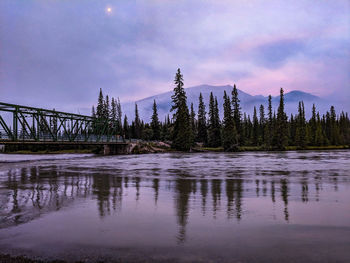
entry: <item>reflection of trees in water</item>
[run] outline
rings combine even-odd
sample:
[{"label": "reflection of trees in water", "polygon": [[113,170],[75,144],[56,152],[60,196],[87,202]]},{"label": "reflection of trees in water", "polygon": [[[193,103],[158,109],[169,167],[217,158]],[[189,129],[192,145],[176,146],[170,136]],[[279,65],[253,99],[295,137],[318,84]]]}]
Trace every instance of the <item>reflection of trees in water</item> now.
[{"label": "reflection of trees in water", "polygon": [[216,212],[220,210],[221,192],[221,186],[222,180],[220,179],[213,179],[211,182],[211,188],[213,204],[213,213],[214,219],[216,216]]},{"label": "reflection of trees in water", "polygon": [[94,174],[93,177],[93,189],[94,189],[93,193],[96,195],[98,204],[98,209],[101,217],[105,216],[105,215],[110,213],[110,202],[109,198],[110,192],[110,175],[100,173],[102,174]]},{"label": "reflection of trees in water", "polygon": [[302,202],[308,202],[308,183],[306,179],[304,179],[301,181],[302,193]]},{"label": "reflection of trees in water", "polygon": [[271,189],[271,199],[274,204],[276,202],[275,195],[275,183],[272,179],[271,183],[271,187],[270,185]]},{"label": "reflection of trees in water", "polygon": [[208,192],[208,180],[206,179],[201,179],[200,182],[200,192],[202,199],[201,205],[202,209],[202,215],[205,216],[206,210],[206,200]]},{"label": "reflection of trees in water", "polygon": [[152,180],[152,187],[154,190],[154,196],[155,206],[157,206],[158,199],[159,193],[159,180],[160,179],[156,178]]},{"label": "reflection of trees in water", "polygon": [[267,184],[266,180],[262,180],[263,189],[262,190],[264,198],[265,196],[266,198],[267,192]]},{"label": "reflection of trees in water", "polygon": [[183,243],[185,241],[186,237],[186,227],[188,219],[189,213],[189,201],[190,195],[192,191],[193,183],[196,180],[186,179],[179,179],[175,181],[176,200],[176,208],[177,220],[180,230],[179,228],[179,233],[177,237],[179,243]]},{"label": "reflection of trees in water", "polygon": [[[242,207],[241,209],[242,203],[242,192],[243,188],[241,179],[227,179],[226,182],[226,186],[227,206],[227,216],[230,220],[235,215],[238,221],[241,219]],[[235,205],[235,208],[233,208],[233,205]]]},{"label": "reflection of trees in water", "polygon": [[259,197],[260,193],[259,195],[260,191],[260,182],[257,178],[255,181],[256,187],[256,196]]},{"label": "reflection of trees in water", "polygon": [[[51,211],[59,210],[62,207],[70,203],[77,197],[85,197],[90,194],[88,189],[91,189],[91,180],[85,177],[84,179],[65,174],[59,171],[60,167],[55,166],[47,167],[33,166],[35,167],[9,170],[7,174],[7,180],[2,182],[2,193],[8,197],[3,199],[3,194],[1,195],[0,224],[0,228],[27,222],[38,217],[42,214]],[[82,183],[84,187],[81,189]]]},{"label": "reflection of trees in water", "polygon": [[[243,208],[242,202],[244,190],[254,194],[259,198],[265,198],[270,192],[272,202],[276,203],[276,190],[280,194],[284,207],[284,219],[288,222],[290,217],[288,208],[290,193],[294,188],[289,184],[295,184],[292,178],[284,175],[282,179],[272,178],[270,182],[264,176],[262,180],[239,177],[223,179],[195,179],[188,175],[176,180],[162,180],[158,178],[124,177],[102,172],[91,174],[85,174],[80,171],[73,171],[56,166],[35,166],[28,168],[16,169],[8,171],[6,179],[1,182],[0,211],[0,227],[27,222],[47,212],[57,210],[71,203],[77,198],[84,198],[91,195],[96,197],[98,212],[101,217],[108,215],[113,211],[118,211],[122,208],[123,194],[128,187],[135,189],[137,203],[141,198],[143,182],[149,182],[153,190],[154,196],[154,205],[157,206],[161,190],[175,192],[175,204],[177,220],[180,229],[177,237],[180,243],[186,240],[186,225],[188,224],[190,209],[189,210],[191,196],[195,204],[197,196],[202,217],[207,216],[210,211],[215,219],[220,211],[226,211],[220,208],[226,198],[227,202],[226,214],[229,219],[241,220]],[[310,200],[309,189],[315,189],[315,198],[318,202],[324,177],[318,176],[312,178],[302,176],[298,182],[297,192],[300,188],[300,200],[305,203]],[[338,176],[328,177],[328,183],[334,184],[334,190],[337,190]],[[310,187],[310,180],[313,180],[314,188]]]},{"label": "reflection of trees in water", "polygon": [[[92,174],[93,182],[93,187],[94,191],[93,192],[96,196],[97,200],[99,213],[101,217],[108,215],[111,211],[111,204],[114,211],[115,210],[121,209],[122,204],[123,186],[123,178],[119,176],[113,176],[109,174]],[[137,191],[136,198],[138,201],[139,195],[139,184],[140,180],[135,177],[135,184]],[[124,187],[125,185],[125,179],[124,181]]]},{"label": "reflection of trees in water", "polygon": [[281,182],[281,193],[282,199],[284,203],[285,208],[284,209],[285,220],[287,221],[289,220],[288,203],[288,194],[289,196],[288,181],[285,179],[281,179],[280,184]]}]

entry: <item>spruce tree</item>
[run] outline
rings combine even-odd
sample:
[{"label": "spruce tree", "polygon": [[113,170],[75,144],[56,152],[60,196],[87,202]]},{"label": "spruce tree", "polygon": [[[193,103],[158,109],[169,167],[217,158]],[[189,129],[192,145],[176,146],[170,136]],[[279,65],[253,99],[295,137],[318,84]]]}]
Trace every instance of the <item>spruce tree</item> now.
[{"label": "spruce tree", "polygon": [[215,95],[215,104],[214,108],[215,112],[215,127],[216,127],[215,132],[215,136],[218,145],[221,145],[221,126],[220,121],[219,110],[217,98]]},{"label": "spruce tree", "polygon": [[274,133],[273,132],[273,121],[272,104],[272,98],[270,94],[268,97],[268,119],[266,132],[265,137],[266,138],[265,140],[266,144],[268,147],[269,148],[272,146]]},{"label": "spruce tree", "polygon": [[111,104],[110,117],[114,124],[116,121],[116,102],[114,98],[112,96]]},{"label": "spruce tree", "polygon": [[330,110],[329,119],[329,131],[330,129],[329,136],[329,140],[332,145],[338,145],[340,140],[339,128],[338,126],[337,119],[334,106],[331,106]]},{"label": "spruce tree", "polygon": [[265,125],[266,127],[265,111],[264,107],[261,103],[259,110],[259,140],[258,138],[259,144],[263,144],[264,143],[265,135]]},{"label": "spruce tree", "polygon": [[237,129],[239,143],[243,143],[243,139],[241,135],[242,131],[241,124],[241,114],[240,101],[238,97],[238,93],[235,83],[232,92],[232,98],[233,114],[233,118],[235,123],[236,131]]},{"label": "spruce tree", "polygon": [[126,114],[124,117],[123,132],[124,136],[126,139],[130,139],[130,131],[128,122]]},{"label": "spruce tree", "polygon": [[310,140],[312,145],[316,145],[316,132],[317,128],[316,123],[316,109],[315,104],[313,104],[312,109],[312,116],[310,120],[309,121],[310,128],[311,132],[310,137],[311,137]]},{"label": "spruce tree", "polygon": [[102,91],[102,90],[101,88],[99,94],[98,98],[98,102],[96,112],[96,116],[98,119],[102,119],[103,118],[104,110],[104,105],[105,105],[104,101],[104,97]]},{"label": "spruce tree", "polygon": [[96,118],[96,114],[94,104],[92,107],[92,112],[91,116],[94,118]]},{"label": "spruce tree", "polygon": [[259,123],[258,121],[256,108],[254,105],[253,118],[253,130],[252,137],[253,145],[256,146],[258,145],[258,139],[259,133],[258,135],[259,129]]},{"label": "spruce tree", "polygon": [[280,90],[280,101],[277,113],[276,126],[276,145],[277,149],[282,150],[284,150],[287,144],[287,138],[288,140],[287,133],[287,117],[284,110],[284,95],[282,87]]},{"label": "spruce tree", "polygon": [[158,117],[157,106],[156,102],[154,99],[153,108],[153,112],[151,120],[151,128],[153,133],[152,138],[154,140],[159,140],[160,138],[160,125]]},{"label": "spruce tree", "polygon": [[302,149],[306,147],[306,126],[305,117],[304,104],[303,102],[299,102],[298,110],[298,114],[296,122],[297,122],[296,129],[296,136],[295,134],[296,140],[296,145]]},{"label": "spruce tree", "polygon": [[193,135],[192,141],[193,141],[195,137],[196,139],[197,133],[197,129],[196,125],[195,112],[193,107],[193,103],[191,103],[190,112],[190,124],[192,132],[192,137]]},{"label": "spruce tree", "polygon": [[120,130],[117,130],[117,125],[118,127],[116,117],[116,102],[114,98],[112,96],[111,104],[110,117],[112,124],[113,131],[114,130],[116,130],[116,132],[120,134],[119,131]]},{"label": "spruce tree", "polygon": [[122,128],[122,110],[120,101],[119,96],[116,101],[115,99],[116,107],[116,115],[117,125],[117,129],[121,134]]},{"label": "spruce tree", "polygon": [[198,128],[197,141],[200,142],[204,143],[206,145],[208,142],[207,128],[206,113],[205,105],[203,101],[202,93],[201,92],[199,97],[198,116]]},{"label": "spruce tree", "polygon": [[222,126],[222,145],[225,151],[229,151],[236,150],[237,148],[237,134],[233,117],[231,106],[231,102],[229,96],[228,97],[225,90],[224,92],[224,98],[223,96],[224,102],[223,106],[224,112],[224,116]]},{"label": "spruce tree", "polygon": [[[289,144],[291,145],[295,145],[296,143],[296,137],[297,121],[293,115],[292,113],[291,115],[289,125],[289,131],[290,129],[289,136]],[[296,117],[297,119],[297,116]]]},{"label": "spruce tree", "polygon": [[184,88],[183,77],[181,73],[180,69],[178,69],[174,80],[175,84],[174,93],[172,96],[172,101],[173,105],[172,106],[171,111],[175,111],[174,116],[173,114],[174,124],[173,137],[172,146],[174,149],[181,150],[185,150],[185,151],[190,149],[193,143],[193,138],[191,129],[190,124],[190,120],[189,111],[187,105],[187,99],[186,94]]},{"label": "spruce tree", "polygon": [[323,131],[321,122],[319,113],[317,113],[316,120],[316,124],[315,141],[315,145],[318,146],[326,145],[326,139]]},{"label": "spruce tree", "polygon": [[208,145],[211,147],[217,147],[221,145],[220,130],[220,122],[219,118],[217,101],[216,97],[215,100],[212,91],[210,95],[209,108],[209,115],[208,136]]},{"label": "spruce tree", "polygon": [[135,112],[134,129],[134,135],[136,139],[140,139],[141,137],[141,122],[139,117],[138,108],[137,104],[135,102]]},{"label": "spruce tree", "polygon": [[110,118],[110,110],[109,97],[110,96],[106,95],[105,103],[104,105],[103,118],[107,120]]}]

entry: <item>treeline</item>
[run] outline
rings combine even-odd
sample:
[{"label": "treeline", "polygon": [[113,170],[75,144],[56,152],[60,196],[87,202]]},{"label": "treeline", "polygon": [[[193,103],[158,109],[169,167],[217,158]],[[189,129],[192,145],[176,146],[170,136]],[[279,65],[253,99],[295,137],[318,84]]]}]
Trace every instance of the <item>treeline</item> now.
[{"label": "treeline", "polygon": [[122,114],[119,100],[112,99],[112,104],[110,109],[108,96],[104,98],[101,89],[98,100],[97,111],[93,108],[93,115],[97,118],[107,118],[118,127],[118,133],[128,139],[133,138],[137,139],[170,141],[174,149],[181,150],[188,150],[198,144],[209,147],[223,147],[225,151],[237,151],[243,146],[256,146],[268,150],[283,150],[288,146],[296,146],[301,149],[311,146],[350,145],[350,122],[347,112],[337,115],[333,105],[327,113],[321,116],[313,104],[312,115],[308,121],[305,116],[305,109],[302,100],[298,105],[298,111],[296,115],[291,114],[289,118],[285,112],[284,105],[284,92],[281,87],[279,105],[276,112],[272,106],[272,96],[268,96],[268,106],[266,110],[263,104],[258,109],[254,107],[253,116],[242,113],[237,89],[235,84],[231,94],[223,93],[223,119],[220,119],[217,97],[210,93],[208,112],[201,93],[199,97],[199,103],[197,115],[192,104],[188,107],[183,77],[179,68],[174,79],[175,86],[172,98],[172,119],[168,114],[164,121],[159,121],[156,100],[153,104],[153,112],[150,123],[144,123],[139,117],[137,105],[135,103],[135,119],[129,124],[126,114],[122,124],[121,119]]}]

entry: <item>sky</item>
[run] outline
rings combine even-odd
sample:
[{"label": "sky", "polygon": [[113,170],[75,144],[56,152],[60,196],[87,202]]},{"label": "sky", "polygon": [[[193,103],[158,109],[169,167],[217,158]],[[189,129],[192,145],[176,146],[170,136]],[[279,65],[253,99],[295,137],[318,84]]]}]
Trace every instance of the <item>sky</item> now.
[{"label": "sky", "polygon": [[253,95],[277,95],[281,86],[287,91],[300,90],[324,97],[335,97],[350,101],[350,1],[272,0],[130,0],[0,0],[0,101],[25,105],[53,108],[75,112],[85,111],[95,103],[100,88],[112,97],[119,97],[122,102],[137,100],[173,89],[173,81],[177,68],[181,68],[186,87],[204,84],[219,85],[236,84],[238,88]]}]

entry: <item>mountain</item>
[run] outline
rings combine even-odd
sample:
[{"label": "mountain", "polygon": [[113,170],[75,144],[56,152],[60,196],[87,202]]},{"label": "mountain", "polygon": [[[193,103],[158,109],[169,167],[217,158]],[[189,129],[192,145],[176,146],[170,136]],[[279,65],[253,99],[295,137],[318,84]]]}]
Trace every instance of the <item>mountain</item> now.
[{"label": "mountain", "polygon": [[[308,118],[311,114],[312,103],[314,103],[321,114],[328,110],[332,104],[321,98],[306,92],[294,90],[285,94],[285,105],[287,114],[297,113],[298,103],[300,101],[304,101],[306,114]],[[196,113],[198,109],[198,102],[199,94],[202,93],[207,112],[208,112],[209,97],[211,91],[217,97],[219,106],[220,115],[222,116],[223,112],[223,95],[225,90],[231,97],[233,86],[228,85],[222,86],[201,85],[199,86],[190,87],[185,89],[189,105],[193,102]],[[171,103],[171,98],[173,91],[163,93],[136,101],[139,110],[140,118],[149,123],[152,112],[153,100],[156,100],[160,120],[164,120],[167,114],[173,115],[170,113]],[[241,102],[242,111],[252,115],[254,106],[256,106],[259,113],[260,104],[264,104],[266,114],[267,110],[268,96],[257,95],[253,96],[243,91],[238,89],[238,95]],[[130,102],[122,104],[123,111],[128,117],[129,121],[134,119],[134,114],[135,102]],[[279,96],[272,97],[272,104],[275,111],[277,112],[279,101]]]}]

